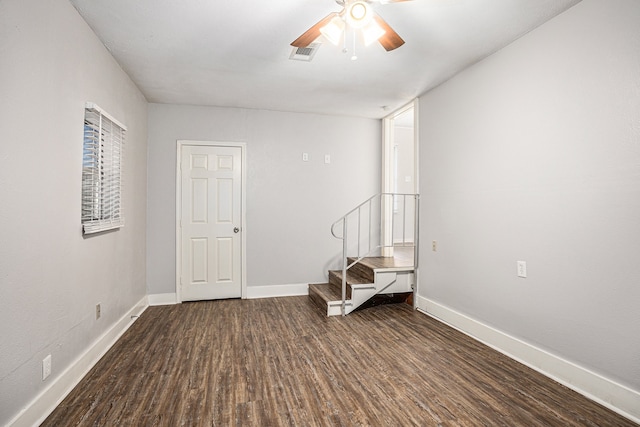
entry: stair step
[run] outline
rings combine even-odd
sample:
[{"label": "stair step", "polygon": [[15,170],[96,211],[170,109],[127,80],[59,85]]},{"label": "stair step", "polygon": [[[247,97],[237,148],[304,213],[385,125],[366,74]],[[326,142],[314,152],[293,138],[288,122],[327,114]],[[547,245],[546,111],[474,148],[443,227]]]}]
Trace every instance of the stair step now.
[{"label": "stair step", "polygon": [[339,290],[333,285],[329,283],[322,283],[320,284],[309,284],[309,296],[317,302],[322,306],[326,307],[326,303],[330,301],[341,300],[341,294]]},{"label": "stair step", "polygon": [[[347,284],[352,285],[369,284],[373,283],[373,280],[367,277],[364,277],[356,273],[349,270],[347,273]],[[342,285],[342,270],[333,270],[329,272],[329,283],[334,285],[341,289]],[[347,286],[347,292],[350,292],[350,288],[351,287]]]},{"label": "stair step", "polygon": [[340,290],[335,285],[328,283],[323,283],[319,284],[309,284],[309,298],[327,315],[337,315],[335,304],[329,304],[332,302],[340,302],[342,298]]},{"label": "stair step", "polygon": [[[356,274],[361,277],[365,278],[368,281],[364,283],[373,283],[375,279],[373,278],[375,277],[373,268],[366,262],[368,258],[364,258],[359,262],[352,266],[348,271]],[[348,263],[351,264],[355,262],[357,258],[352,258],[348,258]]]},{"label": "stair step", "polygon": [[[363,278],[348,271],[347,274],[346,299],[352,299],[352,285],[364,284],[369,283]],[[329,283],[335,288],[338,295],[341,300],[342,286],[342,271],[337,270],[329,271]]]},{"label": "stair step", "polygon": [[[367,257],[363,258],[355,265],[351,268],[354,269],[359,267],[362,269],[370,269],[373,275],[373,270],[382,269],[392,269],[396,271],[412,271],[414,261],[412,256],[408,258],[405,254],[404,256],[388,257],[377,256],[375,257]],[[358,259],[350,256],[348,259],[349,265]]]}]

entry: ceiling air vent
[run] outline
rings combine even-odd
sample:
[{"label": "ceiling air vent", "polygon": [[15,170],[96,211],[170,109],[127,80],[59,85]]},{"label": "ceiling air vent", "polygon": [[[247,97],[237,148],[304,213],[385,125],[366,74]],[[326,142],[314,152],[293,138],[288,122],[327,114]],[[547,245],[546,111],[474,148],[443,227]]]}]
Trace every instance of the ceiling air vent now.
[{"label": "ceiling air vent", "polygon": [[321,43],[312,43],[306,47],[302,47],[294,48],[290,56],[290,60],[311,61],[321,45]]}]

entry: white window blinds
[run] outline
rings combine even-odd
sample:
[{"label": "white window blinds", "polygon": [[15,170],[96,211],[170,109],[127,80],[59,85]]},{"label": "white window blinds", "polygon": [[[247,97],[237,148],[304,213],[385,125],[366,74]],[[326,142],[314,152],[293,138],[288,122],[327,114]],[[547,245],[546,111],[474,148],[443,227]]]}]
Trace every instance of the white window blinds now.
[{"label": "white window blinds", "polygon": [[94,233],[122,227],[124,223],[121,195],[122,183],[122,155],[126,128],[115,120],[93,103],[87,103],[85,108],[82,177],[82,208],[81,219],[84,234]]}]

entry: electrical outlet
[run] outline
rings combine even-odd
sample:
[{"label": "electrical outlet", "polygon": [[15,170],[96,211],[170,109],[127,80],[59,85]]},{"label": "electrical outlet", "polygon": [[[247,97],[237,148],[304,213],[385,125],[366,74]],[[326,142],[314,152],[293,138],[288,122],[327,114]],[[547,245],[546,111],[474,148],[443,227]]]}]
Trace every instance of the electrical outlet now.
[{"label": "electrical outlet", "polygon": [[522,278],[526,278],[527,277],[527,273],[526,262],[524,261],[517,261],[517,276]]},{"label": "electrical outlet", "polygon": [[437,242],[438,241],[434,240],[432,242],[432,251],[437,251]]},{"label": "electrical outlet", "polygon": [[42,364],[42,378],[43,382],[49,375],[50,377],[52,366],[52,359],[50,354],[43,359]]},{"label": "electrical outlet", "polygon": [[101,316],[101,305],[99,302],[97,305],[96,303],[95,312],[96,320],[100,318]]},{"label": "electrical outlet", "polygon": [[309,161],[309,154],[305,152],[306,153],[302,153],[302,160],[305,162]]}]

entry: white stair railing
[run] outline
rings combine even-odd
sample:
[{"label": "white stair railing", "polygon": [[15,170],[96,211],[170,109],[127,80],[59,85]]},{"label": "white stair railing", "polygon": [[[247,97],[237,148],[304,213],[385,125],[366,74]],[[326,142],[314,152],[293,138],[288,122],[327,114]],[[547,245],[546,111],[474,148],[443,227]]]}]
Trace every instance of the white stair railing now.
[{"label": "white stair railing", "polygon": [[[414,258],[413,265],[414,271],[418,265],[418,238],[419,194],[385,193],[380,193],[371,197],[357,206],[331,225],[331,232],[334,237],[343,240],[342,267],[342,277],[341,314],[345,316],[346,298],[347,272],[364,258],[371,256],[393,256],[393,250],[397,247],[412,247]],[[340,224],[342,229],[342,235],[336,234],[336,228]],[[349,258],[354,258],[353,262],[349,263]]]}]

